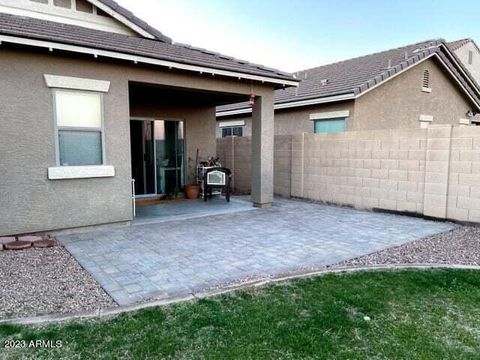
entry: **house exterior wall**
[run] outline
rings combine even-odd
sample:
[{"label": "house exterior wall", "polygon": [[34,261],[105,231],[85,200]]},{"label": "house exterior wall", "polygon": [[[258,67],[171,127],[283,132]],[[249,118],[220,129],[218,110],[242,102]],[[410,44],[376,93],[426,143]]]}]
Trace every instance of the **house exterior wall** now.
[{"label": "house exterior wall", "polygon": [[[433,59],[429,59],[394,78],[381,85],[373,90],[358,98],[355,103],[355,120],[349,130],[397,129],[416,128],[420,127],[419,115],[428,115],[433,116],[433,124],[459,124],[460,119],[465,119],[467,110],[472,110],[472,106],[461,91],[454,85],[454,81]],[[422,92],[423,71],[428,69],[430,76],[430,83],[431,93]]]},{"label": "house exterior wall", "polygon": [[[480,52],[473,42],[469,42],[464,45],[456,50],[455,49],[455,53],[476,81],[476,82],[480,84]],[[469,63],[469,54],[470,50],[472,53],[472,64]]]},{"label": "house exterior wall", "polygon": [[[129,81],[249,95],[251,84],[228,79],[162,70],[121,63],[104,62],[89,58],[82,59],[45,53],[3,49],[0,64],[2,71],[0,93],[0,235],[57,230],[132,220],[131,190]],[[115,166],[115,176],[108,178],[66,180],[48,180],[47,169],[56,165],[53,100],[52,90],[45,85],[43,74],[50,74],[111,81],[110,90],[104,96],[104,117],[106,164]],[[215,110],[204,108],[181,112],[176,111],[175,116],[186,119],[187,159],[195,159],[196,147],[204,154],[215,153]],[[273,89],[267,85],[258,88],[258,95],[271,94]],[[154,114],[151,109],[132,109],[138,115]],[[160,111],[154,115],[174,114]]]},{"label": "house exterior wall", "polygon": [[[457,86],[454,79],[432,58],[427,60],[379,86],[354,101],[347,101],[275,111],[275,135],[292,135],[302,133],[313,133],[313,122],[308,118],[312,113],[349,110],[351,115],[347,120],[346,127],[348,131],[355,130],[396,129],[418,128],[422,125],[419,120],[420,115],[434,116],[431,124],[459,124],[460,119],[465,119],[467,111],[472,109],[472,105],[461,90]],[[223,122],[230,120],[245,120],[244,136],[250,136],[251,116],[238,117],[220,118],[216,120]],[[428,69],[430,76],[430,93],[422,91],[423,71]],[[217,129],[217,137],[221,137],[221,131]]]},{"label": "house exterior wall", "polygon": [[[312,120],[310,120],[310,114],[322,112],[350,110],[350,116],[346,119],[348,128],[353,121],[354,117],[354,101],[344,101],[342,102],[322,104],[312,106],[277,110],[275,112],[274,124],[275,126],[275,135],[286,135],[297,134],[305,132],[309,133],[313,132],[314,124]],[[246,115],[244,116],[221,118],[217,118],[218,122],[237,121],[245,121],[244,136],[251,136],[251,116]],[[217,137],[221,137],[221,128],[217,125]]]}]

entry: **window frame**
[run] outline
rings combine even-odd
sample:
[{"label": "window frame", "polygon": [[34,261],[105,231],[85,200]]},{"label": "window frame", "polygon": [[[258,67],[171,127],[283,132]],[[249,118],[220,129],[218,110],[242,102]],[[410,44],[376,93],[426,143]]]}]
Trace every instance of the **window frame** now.
[{"label": "window frame", "polygon": [[[221,127],[222,133],[222,138],[231,137],[244,137],[243,132],[244,134],[244,125],[238,125],[234,126],[227,126]],[[242,135],[233,135],[233,129],[235,129],[236,128],[240,128],[242,132]],[[223,136],[223,131],[228,129],[231,130],[232,135]]]},{"label": "window frame", "polygon": [[[53,102],[54,122],[55,148],[56,166],[58,167],[103,166],[107,165],[105,141],[105,124],[104,97],[104,93],[97,91],[93,91],[77,89],[59,88],[53,88],[52,91]],[[66,92],[76,94],[95,94],[99,96],[100,100],[100,108],[101,124],[100,128],[84,127],[80,127],[58,126],[57,95],[58,92]],[[59,132],[63,130],[66,131],[101,132],[101,156],[102,160],[100,164],[80,165],[62,165],[60,161],[60,155]]]},{"label": "window frame", "polygon": [[[316,134],[330,134],[343,133],[347,131],[347,117],[335,117],[331,118],[313,119],[313,133]],[[344,127],[342,131],[328,132],[317,132],[316,129],[317,122],[327,122],[329,121],[343,121],[343,123]]]}]

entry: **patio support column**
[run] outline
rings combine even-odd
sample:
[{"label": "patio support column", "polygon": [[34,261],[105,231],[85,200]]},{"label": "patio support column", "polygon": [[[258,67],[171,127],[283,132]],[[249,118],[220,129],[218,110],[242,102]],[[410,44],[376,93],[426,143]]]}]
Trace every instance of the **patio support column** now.
[{"label": "patio support column", "polygon": [[270,207],[273,201],[273,166],[274,144],[274,119],[273,96],[273,91],[255,99],[255,104],[252,110],[252,166],[251,199],[255,207]]}]

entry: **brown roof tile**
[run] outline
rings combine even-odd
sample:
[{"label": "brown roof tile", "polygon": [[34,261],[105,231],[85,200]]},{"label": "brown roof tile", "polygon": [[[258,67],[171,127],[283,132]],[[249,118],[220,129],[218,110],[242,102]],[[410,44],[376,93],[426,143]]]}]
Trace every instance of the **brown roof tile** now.
[{"label": "brown roof tile", "polygon": [[[289,88],[277,90],[275,94],[275,103],[278,104],[348,94],[357,95],[382,82],[399,72],[411,66],[434,53],[439,54],[444,62],[454,68],[440,50],[440,46],[446,43],[441,39],[433,39],[376,53],[350,59],[309,69],[295,73],[296,77],[301,81],[298,88]],[[248,103],[241,103],[218,107],[218,112],[240,109],[248,107]]]},{"label": "brown roof tile", "polygon": [[291,74],[250,63],[203,49],[195,48],[190,46],[108,32],[77,26],[32,18],[0,13],[0,34],[32,39],[49,41],[59,43],[117,52],[126,54],[142,56],[150,58],[235,72],[291,81],[295,80]]}]

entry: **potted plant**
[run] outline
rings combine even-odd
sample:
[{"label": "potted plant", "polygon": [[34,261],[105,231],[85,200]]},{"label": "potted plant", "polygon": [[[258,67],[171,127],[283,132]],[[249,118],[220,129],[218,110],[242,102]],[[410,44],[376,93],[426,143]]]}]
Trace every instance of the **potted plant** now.
[{"label": "potted plant", "polygon": [[197,149],[196,153],[196,157],[194,169],[194,176],[191,178],[195,179],[195,182],[190,184],[185,185],[184,192],[185,190],[185,197],[188,199],[196,199],[199,197],[200,187],[197,177],[198,176],[197,171],[199,155],[199,149]]},{"label": "potted plant", "polygon": [[188,184],[186,185],[185,186],[185,195],[187,199],[197,199],[199,195],[200,190],[200,186],[197,184]]}]

